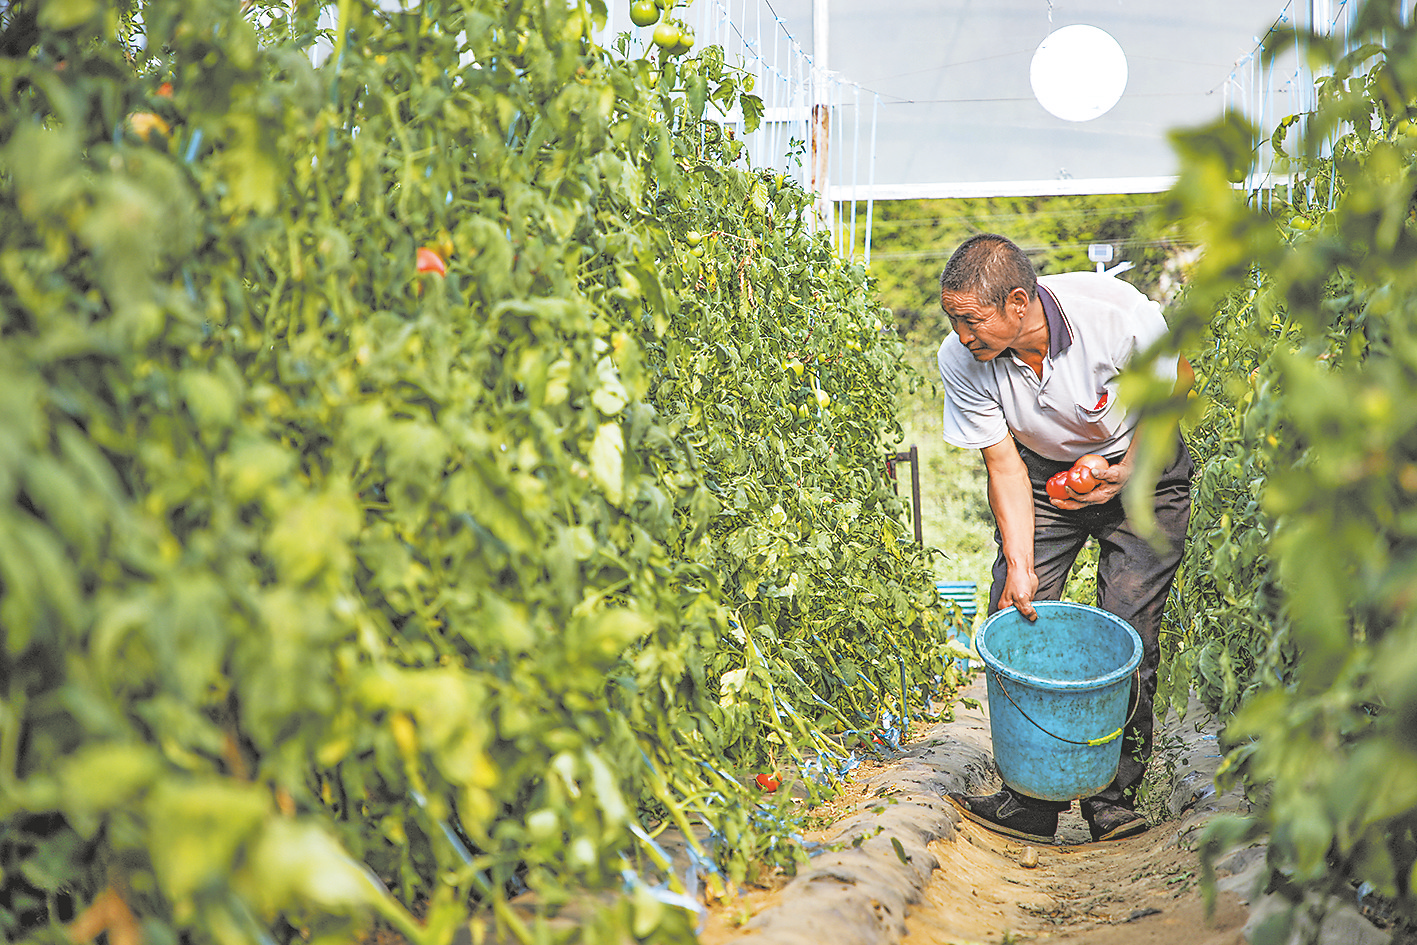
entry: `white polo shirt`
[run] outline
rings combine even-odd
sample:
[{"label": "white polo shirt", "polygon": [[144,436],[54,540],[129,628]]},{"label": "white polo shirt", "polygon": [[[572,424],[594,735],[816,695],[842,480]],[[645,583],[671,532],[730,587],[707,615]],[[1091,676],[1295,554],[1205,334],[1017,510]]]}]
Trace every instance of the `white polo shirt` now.
[{"label": "white polo shirt", "polygon": [[[1010,350],[989,362],[977,362],[953,331],[942,342],[937,359],[944,387],[943,439],[960,448],[983,448],[1002,442],[1010,433],[1025,446],[1046,458],[1070,462],[1089,452],[1112,457],[1129,447],[1136,422],[1118,403],[1118,376],[1136,353],[1146,349],[1168,331],[1160,306],[1127,282],[1108,275],[1085,271],[1039,277],[1039,293],[1050,332],[1050,346],[1040,377]],[[1178,357],[1168,356],[1156,360],[1156,376],[1175,383]]]}]

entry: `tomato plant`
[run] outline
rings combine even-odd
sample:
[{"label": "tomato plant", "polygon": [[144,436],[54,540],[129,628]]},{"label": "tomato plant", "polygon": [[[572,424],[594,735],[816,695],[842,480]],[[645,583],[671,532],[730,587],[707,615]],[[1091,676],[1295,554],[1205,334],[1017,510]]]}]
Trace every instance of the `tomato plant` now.
[{"label": "tomato plant", "polygon": [[[1347,894],[1359,884],[1390,902],[1394,914],[1410,924],[1417,916],[1411,878],[1417,862],[1417,798],[1411,725],[1417,717],[1417,689],[1411,682],[1417,631],[1411,589],[1417,555],[1408,514],[1417,491],[1417,427],[1403,405],[1417,395],[1417,241],[1413,200],[1417,155],[1402,126],[1414,109],[1413,59],[1417,35],[1394,4],[1364,4],[1347,40],[1280,34],[1332,70],[1320,80],[1316,111],[1285,119],[1269,134],[1295,179],[1288,191],[1237,197],[1227,185],[1252,152],[1256,131],[1234,117],[1178,136],[1185,170],[1167,200],[1207,248],[1185,296],[1171,310],[1172,327],[1193,353],[1200,384],[1188,410],[1156,401],[1156,418],[1184,419],[1197,463],[1190,545],[1177,582],[1178,605],[1163,664],[1162,698],[1180,707],[1192,686],[1212,705],[1232,714],[1222,775],[1253,787],[1257,813],[1247,821],[1220,823],[1206,842],[1213,854],[1243,835],[1268,835],[1275,884],[1291,891],[1294,907],[1277,913],[1263,933],[1268,941],[1283,941],[1310,892]],[[1175,430],[1158,422],[1151,462]]]},{"label": "tomato plant", "polygon": [[[8,940],[53,940],[62,921],[187,941],[345,940],[377,920],[415,943],[448,943],[464,928],[530,942],[542,917],[591,892],[605,892],[579,933],[589,940],[691,941],[685,895],[801,859],[790,818],[732,772],[795,764],[817,791],[851,762],[843,743],[859,731],[893,730],[956,678],[926,554],[903,540],[902,509],[883,474],[901,376],[899,343],[879,331],[880,308],[864,275],[803,228],[808,194],[741,166],[742,145],[709,118],[720,111],[762,112],[719,50],[649,62],[592,43],[600,4],[432,0],[407,11],[345,0],[322,22],[320,4],[154,0],[123,5],[56,3],[4,21],[0,121],[0,489],[0,619],[6,630],[0,661],[0,921]],[[656,832],[700,836],[700,876],[670,876]],[[148,111],[166,126],[130,132],[127,116]]]}]

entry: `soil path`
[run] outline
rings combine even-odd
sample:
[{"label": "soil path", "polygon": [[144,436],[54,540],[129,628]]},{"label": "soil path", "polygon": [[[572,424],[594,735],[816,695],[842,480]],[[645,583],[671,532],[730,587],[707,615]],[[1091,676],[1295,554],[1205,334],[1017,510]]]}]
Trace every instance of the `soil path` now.
[{"label": "soil path", "polygon": [[[811,839],[826,841],[829,849],[789,882],[750,890],[710,912],[699,940],[706,945],[856,945],[969,945],[1026,941],[1096,945],[1243,945],[1251,888],[1264,863],[1263,846],[1233,851],[1219,864],[1220,887],[1212,913],[1203,902],[1195,844],[1205,823],[1218,812],[1245,809],[1243,797],[1214,794],[1213,775],[1219,761],[1216,721],[1194,702],[1184,721],[1166,720],[1152,764],[1166,799],[1149,810],[1154,826],[1141,836],[1109,843],[1092,843],[1076,808],[1062,816],[1056,845],[1033,848],[965,821],[942,799],[947,791],[990,792],[999,784],[990,753],[987,705],[976,711],[957,706],[956,720],[931,727],[896,760],[864,769],[834,806],[841,819]],[[981,681],[964,693],[985,701]]]},{"label": "soil path", "polygon": [[1163,830],[1113,843],[1038,848],[1036,868],[1021,866],[1027,847],[966,822],[953,842],[938,844],[941,868],[907,918],[904,945],[939,945],[963,942],[1000,942],[1007,938],[1102,945],[1144,943],[1159,945],[1240,945],[1248,911],[1236,892],[1220,892],[1214,913],[1208,916],[1198,888],[1196,855],[1175,842],[1175,836]]}]

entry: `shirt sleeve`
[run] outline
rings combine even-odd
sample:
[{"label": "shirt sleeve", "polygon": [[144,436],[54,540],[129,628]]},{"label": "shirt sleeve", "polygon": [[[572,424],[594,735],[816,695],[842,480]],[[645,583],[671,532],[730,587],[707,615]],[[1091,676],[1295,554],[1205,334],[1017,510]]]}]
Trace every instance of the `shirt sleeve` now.
[{"label": "shirt sleeve", "polygon": [[977,381],[979,371],[972,355],[958,340],[957,335],[951,333],[942,342],[937,359],[943,386],[942,438],[948,443],[959,448],[980,449],[997,444],[1008,436],[1008,428],[999,399],[989,394]]},{"label": "shirt sleeve", "polygon": [[[1143,295],[1133,310],[1131,320],[1135,328],[1116,362],[1119,369],[1125,368],[1135,356],[1146,351],[1168,334],[1169,329],[1159,304]],[[1151,368],[1153,375],[1159,379],[1174,383],[1178,375],[1179,355],[1165,352],[1153,361]]]}]

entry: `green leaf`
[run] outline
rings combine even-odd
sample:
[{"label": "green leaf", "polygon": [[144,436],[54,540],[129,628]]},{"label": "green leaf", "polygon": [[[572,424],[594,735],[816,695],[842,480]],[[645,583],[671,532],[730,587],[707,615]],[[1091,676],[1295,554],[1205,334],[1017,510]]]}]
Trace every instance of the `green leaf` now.
[{"label": "green leaf", "polygon": [[280,171],[273,148],[259,119],[251,112],[233,112],[225,119],[230,130],[231,143],[220,159],[220,165],[228,186],[227,194],[237,209],[249,211],[260,215],[271,215],[276,209],[281,179]]},{"label": "green leaf", "polygon": [[134,802],[156,779],[163,770],[161,759],[153,748],[145,744],[128,742],[96,741],[82,746],[73,754],[64,759],[58,778],[62,801],[76,829],[87,838],[95,833],[107,815]]},{"label": "green leaf", "polygon": [[349,550],[343,543],[355,534],[359,523],[357,510],[349,497],[333,493],[299,499],[283,509],[280,518],[272,529],[265,546],[283,580],[298,583],[309,581],[330,568],[347,566]]},{"label": "green leaf", "polygon": [[294,468],[295,456],[278,444],[263,440],[250,440],[233,445],[230,451],[218,457],[218,469],[234,500],[240,505],[260,498],[269,487],[285,478]]},{"label": "green leaf", "polygon": [[276,818],[268,821],[254,845],[249,872],[249,892],[264,909],[272,912],[298,905],[314,904],[327,909],[347,910],[353,907],[386,905],[386,892],[364,866],[353,859],[327,831],[318,824]]},{"label": "green leaf", "polygon": [[183,372],[179,383],[185,402],[203,433],[210,437],[228,431],[236,421],[239,397],[217,376],[201,369],[191,369]]},{"label": "green leaf", "polygon": [[629,812],[616,779],[603,759],[594,751],[587,751],[583,756],[591,774],[591,784],[599,803],[606,823],[612,825],[621,825],[629,819]]},{"label": "green leaf", "polygon": [[39,7],[39,25],[45,29],[59,31],[68,31],[84,25],[95,17],[99,11],[99,3],[95,0],[47,0]]},{"label": "green leaf", "polygon": [[764,111],[763,99],[756,95],[744,93],[739,96],[739,103],[744,116],[745,132],[750,133],[757,131],[760,127]]},{"label": "green leaf", "polygon": [[148,796],[144,808],[147,831],[147,845],[162,892],[178,903],[188,903],[200,890],[223,887],[228,881],[239,850],[253,841],[269,807],[264,787],[215,777],[189,780],[166,779],[158,782]]},{"label": "green leaf", "polygon": [[708,96],[708,86],[706,78],[700,73],[695,73],[686,80],[685,87],[690,113],[695,119],[702,119]]},{"label": "green leaf", "polygon": [[624,456],[625,448],[623,435],[620,425],[616,423],[604,423],[599,426],[589,452],[591,475],[595,482],[604,490],[606,497],[612,504],[621,505],[624,500]]}]

